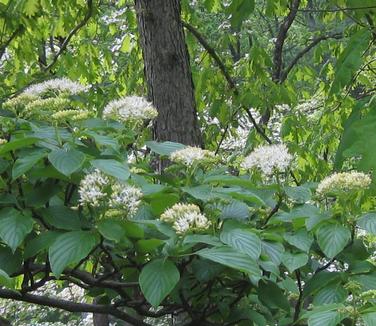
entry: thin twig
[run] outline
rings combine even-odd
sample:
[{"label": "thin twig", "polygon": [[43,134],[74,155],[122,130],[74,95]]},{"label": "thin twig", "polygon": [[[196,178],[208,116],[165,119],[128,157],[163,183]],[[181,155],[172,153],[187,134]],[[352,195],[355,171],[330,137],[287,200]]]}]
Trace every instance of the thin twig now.
[{"label": "thin twig", "polygon": [[80,22],[75,26],[64,40],[59,50],[54,56],[50,64],[43,68],[43,71],[47,71],[51,69],[52,67],[57,61],[60,55],[64,52],[68,45],[68,44],[73,36],[86,24],[91,17],[93,12],[93,0],[87,0],[87,7],[88,9],[82,21]]}]

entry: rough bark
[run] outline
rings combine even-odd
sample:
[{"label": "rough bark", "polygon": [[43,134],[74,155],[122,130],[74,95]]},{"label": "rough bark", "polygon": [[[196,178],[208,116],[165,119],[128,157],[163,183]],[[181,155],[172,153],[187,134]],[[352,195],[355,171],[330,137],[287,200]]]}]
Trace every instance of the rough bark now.
[{"label": "rough bark", "polygon": [[108,315],[100,314],[93,314],[93,325],[96,326],[109,326],[109,317]]},{"label": "rough bark", "polygon": [[154,139],[161,141],[174,141],[190,145],[202,145],[201,133],[198,125],[193,85],[188,53],[180,15],[181,11],[179,0],[135,0],[141,47],[142,47],[149,99],[153,102],[159,113],[154,125]]}]

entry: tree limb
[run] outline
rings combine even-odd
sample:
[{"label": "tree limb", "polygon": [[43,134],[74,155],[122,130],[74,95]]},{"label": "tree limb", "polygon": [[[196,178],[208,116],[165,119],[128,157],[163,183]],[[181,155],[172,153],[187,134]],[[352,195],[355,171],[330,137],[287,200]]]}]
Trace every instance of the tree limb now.
[{"label": "tree limb", "polygon": [[[192,33],[216,63],[228,83],[230,88],[234,93],[236,95],[240,94],[239,93],[237,86],[233,79],[230,75],[227,69],[217,53],[214,48],[210,46],[203,36],[192,26],[186,22],[182,22],[184,27]],[[272,143],[271,139],[266,135],[264,131],[257,123],[250,110],[246,106],[242,105],[241,107],[247,114],[251,122],[257,131],[269,144]],[[229,128],[226,126],[225,130],[222,136],[218,148],[217,146],[216,154],[220,148],[219,147],[222,143]],[[232,117],[233,119],[238,112],[238,109],[233,113]]]},{"label": "tree limb", "polygon": [[272,78],[274,82],[280,83],[281,74],[283,65],[283,48],[285,40],[286,40],[288,31],[292,24],[296,16],[301,0],[293,0],[289,14],[285,18],[280,26],[275,45],[273,60],[273,71]]},{"label": "tree limb", "polygon": [[27,293],[23,294],[10,290],[4,289],[0,289],[0,297],[5,299],[9,299],[31,303],[65,310],[71,312],[83,312],[90,313],[109,314],[122,320],[130,323],[136,326],[149,326],[149,324],[139,320],[118,309],[111,305],[94,304],[78,303],[56,298],[46,297]]},{"label": "tree limb", "polygon": [[11,35],[5,42],[5,43],[0,46],[0,60],[1,60],[3,55],[4,55],[6,49],[16,36],[23,30],[23,26],[21,24]]},{"label": "tree limb", "polygon": [[342,38],[342,34],[340,33],[334,33],[336,34],[327,35],[323,35],[316,38],[306,47],[298,53],[288,66],[282,73],[281,71],[280,81],[283,82],[285,81],[289,73],[302,57],[318,44],[322,41],[332,38],[338,39]]},{"label": "tree limb", "polygon": [[54,56],[50,64],[49,65],[44,67],[42,71],[46,71],[50,70],[57,61],[59,57],[65,50],[72,37],[86,24],[91,17],[93,12],[93,0],[87,0],[87,7],[88,9],[85,16],[81,22],[80,22],[75,26],[64,40],[59,50]]},{"label": "tree limb", "polygon": [[183,26],[193,34],[199,42],[213,59],[214,60],[224,76],[230,87],[232,89],[237,93],[236,86],[235,82],[234,81],[228,72],[224,64],[215,50],[196,29],[191,25],[183,21],[182,22]]},{"label": "tree limb", "polygon": [[299,12],[335,12],[346,11],[359,10],[376,9],[376,6],[365,6],[363,7],[345,7],[322,9],[314,9],[316,8],[310,9],[298,9]]}]

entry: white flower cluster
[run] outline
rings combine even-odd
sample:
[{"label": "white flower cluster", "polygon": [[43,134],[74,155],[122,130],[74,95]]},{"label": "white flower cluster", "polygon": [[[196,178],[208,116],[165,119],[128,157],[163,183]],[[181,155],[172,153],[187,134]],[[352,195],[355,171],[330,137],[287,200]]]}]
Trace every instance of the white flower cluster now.
[{"label": "white flower cluster", "polygon": [[109,185],[109,178],[100,171],[96,169],[96,170],[91,173],[86,175],[83,180],[81,180],[80,186],[78,191],[80,196],[80,204],[88,204],[92,206],[96,207],[100,205],[100,201],[106,197],[106,193],[104,188]]},{"label": "white flower cluster", "polygon": [[29,95],[35,96],[39,96],[49,91],[56,91],[60,93],[66,93],[74,95],[86,91],[88,88],[79,83],[73,81],[67,78],[59,78],[57,79],[53,79],[40,83],[31,86],[26,89],[23,93]]},{"label": "white flower cluster", "polygon": [[111,118],[126,122],[127,121],[141,120],[145,120],[154,119],[158,114],[157,110],[153,107],[151,102],[146,101],[143,97],[133,96],[128,96],[118,100],[110,101],[104,109],[103,114],[103,118],[107,119]]},{"label": "white flower cluster", "polygon": [[188,204],[178,203],[168,209],[161,215],[160,220],[168,223],[172,223],[174,228],[177,233],[181,234],[185,233],[190,230],[195,229],[201,230],[210,228],[211,223],[204,214],[201,213],[200,208],[196,205],[192,204]]},{"label": "white flower cluster", "polygon": [[116,182],[105,175],[100,171],[96,169],[91,173],[87,174],[81,181],[80,186],[78,191],[80,196],[80,203],[89,205],[95,207],[99,207],[100,205],[104,205],[109,209],[106,213],[106,217],[117,216],[124,216],[124,212],[129,219],[135,215],[141,203],[142,193],[139,188],[126,184]]},{"label": "white flower cluster", "polygon": [[321,97],[314,97],[302,103],[301,103],[295,107],[295,110],[308,116],[313,114],[319,109],[324,106],[324,99]]},{"label": "white flower cluster", "polygon": [[289,154],[287,147],[283,144],[278,144],[274,145],[258,146],[251,154],[246,157],[241,165],[245,169],[258,168],[266,175],[271,175],[276,171],[281,172],[286,170],[290,164],[293,158],[291,154]]},{"label": "white flower cluster", "polygon": [[214,161],[215,159],[215,155],[213,152],[196,147],[187,146],[186,148],[180,150],[174,151],[174,152],[170,154],[170,160],[176,162],[181,163],[188,166],[192,166],[194,164],[198,163]]},{"label": "white flower cluster", "polygon": [[112,186],[112,193],[110,202],[110,206],[114,208],[119,208],[124,209],[127,213],[127,217],[133,217],[136,213],[141,203],[142,193],[139,188],[133,186],[117,183]]},{"label": "white flower cluster", "polygon": [[6,144],[8,141],[6,139],[2,138],[0,138],[0,145]]},{"label": "white flower cluster", "polygon": [[316,192],[322,196],[334,193],[341,193],[355,191],[364,189],[368,188],[371,183],[371,179],[370,176],[361,172],[352,171],[350,172],[335,173],[321,181],[318,186]]}]

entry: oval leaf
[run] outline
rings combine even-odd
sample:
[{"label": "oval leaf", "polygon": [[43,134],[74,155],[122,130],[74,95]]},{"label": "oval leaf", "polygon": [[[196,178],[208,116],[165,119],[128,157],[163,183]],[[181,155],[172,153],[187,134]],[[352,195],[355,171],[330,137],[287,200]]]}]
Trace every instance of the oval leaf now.
[{"label": "oval leaf", "polygon": [[91,232],[83,231],[72,231],[59,236],[49,249],[49,257],[52,271],[58,278],[62,272],[69,264],[73,264],[77,263],[82,259],[86,257],[90,252],[98,243],[98,239],[96,235]]},{"label": "oval leaf", "polygon": [[83,164],[85,160],[85,155],[81,152],[72,149],[68,150],[62,149],[58,149],[51,152],[48,156],[48,158],[51,163],[58,171],[67,176],[71,175],[71,174],[79,169]]},{"label": "oval leaf", "polygon": [[146,265],[143,269],[140,275],[139,280],[140,286],[142,291],[145,296],[146,300],[155,307],[158,307],[159,305],[174,288],[180,279],[180,275],[178,270],[172,262],[168,260],[159,259],[151,262]]}]

